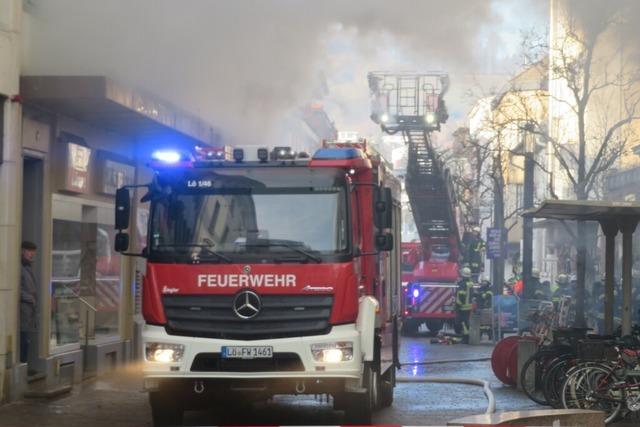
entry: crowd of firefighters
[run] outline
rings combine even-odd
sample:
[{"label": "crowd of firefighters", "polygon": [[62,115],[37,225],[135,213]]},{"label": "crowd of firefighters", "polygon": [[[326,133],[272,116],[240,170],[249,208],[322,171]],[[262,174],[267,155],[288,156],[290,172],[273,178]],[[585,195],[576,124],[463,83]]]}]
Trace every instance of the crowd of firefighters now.
[{"label": "crowd of firefighters", "polygon": [[[463,258],[456,295],[456,322],[463,341],[468,341],[469,331],[469,321],[472,311],[480,309],[492,309],[493,295],[491,283],[487,280],[479,280],[482,267],[485,247],[478,228],[467,234],[463,240]],[[562,301],[568,304],[567,313],[567,322],[570,327],[575,311],[577,281],[575,277],[567,274],[558,274],[554,280],[541,280],[540,270],[534,267],[531,272],[531,283],[533,299],[537,301],[552,301],[558,311]],[[604,331],[604,279],[596,281],[585,289],[585,312],[590,326],[594,331]],[[524,281],[521,275],[515,273],[503,286],[503,295],[513,295],[519,298],[524,297]],[[620,316],[622,304],[621,286],[618,282],[614,288],[614,323],[621,324]],[[640,325],[640,278],[635,276],[633,283],[633,304],[636,308],[637,317],[633,320]]]},{"label": "crowd of firefighters", "polygon": [[[456,316],[464,341],[468,341],[470,315],[475,310],[492,308],[493,293],[491,283],[486,280],[474,280],[475,274],[471,268],[466,266],[460,269],[460,276],[456,296]],[[570,326],[575,311],[577,280],[566,274],[559,274],[554,281],[546,280],[540,281],[540,271],[533,267],[531,285],[533,289],[533,299],[539,301],[551,301],[557,309],[563,300],[569,302],[567,326]],[[590,288],[585,289],[585,311],[589,326],[595,331],[602,332],[604,328],[604,287],[603,280],[596,280]],[[523,298],[524,290],[524,282],[520,276],[514,276],[504,284],[503,295],[514,295],[519,298]],[[614,288],[614,323],[619,325],[621,321],[622,303],[621,287],[618,282]],[[633,306],[637,309],[637,318],[632,319],[640,325],[640,280],[634,280],[634,285],[632,291]]]}]

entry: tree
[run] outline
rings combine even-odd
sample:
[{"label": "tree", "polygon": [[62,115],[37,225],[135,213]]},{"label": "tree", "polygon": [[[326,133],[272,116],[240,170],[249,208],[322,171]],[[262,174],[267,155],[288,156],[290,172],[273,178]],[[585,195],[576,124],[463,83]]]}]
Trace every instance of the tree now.
[{"label": "tree", "polygon": [[[634,43],[624,43],[622,35],[632,23],[628,20],[627,8],[632,6],[632,2],[618,2],[613,7],[607,2],[583,2],[563,1],[558,3],[560,13],[551,34],[549,47],[532,39],[525,42],[531,52],[548,52],[549,88],[545,95],[539,94],[539,104],[548,105],[550,119],[540,121],[530,109],[537,102],[532,102],[531,95],[513,87],[509,90],[511,107],[502,124],[511,123],[543,143],[554,158],[551,172],[564,179],[569,190],[577,200],[586,200],[599,194],[605,172],[616,164],[638,140],[632,125],[640,119],[640,63]],[[584,323],[584,296],[587,260],[587,227],[583,221],[577,224],[576,243],[577,248],[576,267],[578,286],[576,292],[577,305],[576,320],[579,325]],[[590,6],[588,19],[578,13],[576,7]]]}]

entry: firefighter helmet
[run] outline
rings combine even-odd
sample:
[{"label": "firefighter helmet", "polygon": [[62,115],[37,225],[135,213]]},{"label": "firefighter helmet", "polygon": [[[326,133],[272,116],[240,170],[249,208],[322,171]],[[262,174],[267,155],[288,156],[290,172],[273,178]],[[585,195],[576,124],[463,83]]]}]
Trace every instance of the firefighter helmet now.
[{"label": "firefighter helmet", "polygon": [[559,274],[556,279],[556,283],[560,285],[567,285],[569,281],[568,278],[569,277],[565,274]]},{"label": "firefighter helmet", "polygon": [[537,268],[532,268],[531,273],[531,277],[539,279],[540,277],[540,270]]},{"label": "firefighter helmet", "polygon": [[463,267],[460,272],[462,277],[465,278],[470,278],[471,276],[471,272],[470,268],[466,267]]}]

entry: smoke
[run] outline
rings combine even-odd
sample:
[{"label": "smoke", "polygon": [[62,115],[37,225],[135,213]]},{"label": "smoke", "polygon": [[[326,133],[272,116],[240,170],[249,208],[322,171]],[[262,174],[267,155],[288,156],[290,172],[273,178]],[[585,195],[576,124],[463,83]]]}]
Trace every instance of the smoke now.
[{"label": "smoke", "polygon": [[626,43],[638,49],[640,41],[640,3],[636,0],[610,0],[606,1],[598,0],[565,0],[563,5],[568,12],[568,16],[573,19],[584,32],[585,40],[588,41],[600,35],[613,25],[616,25]]},{"label": "smoke", "polygon": [[[188,0],[30,0],[25,23],[28,42],[25,48],[23,71],[29,75],[105,75],[136,88],[146,89],[202,117],[221,130],[229,141],[240,143],[265,143],[276,135],[286,115],[311,99],[318,98],[318,71],[324,71],[330,87],[328,103],[338,114],[347,114],[349,126],[362,111],[368,111],[369,105],[348,105],[367,97],[366,72],[372,69],[397,69],[408,64],[417,64],[427,69],[474,70],[483,56],[476,53],[478,33],[501,21],[491,9],[492,0],[450,0],[446,1],[406,0],[299,1],[293,0],[238,0],[230,1]],[[358,91],[355,95],[348,85],[358,81]]]}]

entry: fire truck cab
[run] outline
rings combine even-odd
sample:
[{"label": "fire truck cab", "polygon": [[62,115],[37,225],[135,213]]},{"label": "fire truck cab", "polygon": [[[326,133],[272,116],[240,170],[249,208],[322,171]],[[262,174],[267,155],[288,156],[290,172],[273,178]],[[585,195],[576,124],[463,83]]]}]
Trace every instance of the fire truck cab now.
[{"label": "fire truck cab", "polygon": [[[144,377],[155,425],[179,425],[184,410],[210,407],[214,403],[267,399],[276,394],[325,394],[333,396],[334,407],[345,410],[350,423],[369,423],[374,408],[392,405],[398,359],[401,287],[400,280],[400,185],[379,156],[369,151],[365,142],[357,144],[326,145],[311,156],[295,153],[287,147],[258,148],[255,161],[245,161],[246,153],[240,147],[232,150],[200,149],[195,154],[170,151],[155,151],[150,167],[156,172],[144,200],[150,203],[143,296],[143,313],[146,323],[143,333]],[[116,197],[116,249],[121,252],[128,250],[129,188],[121,188]]]}]

